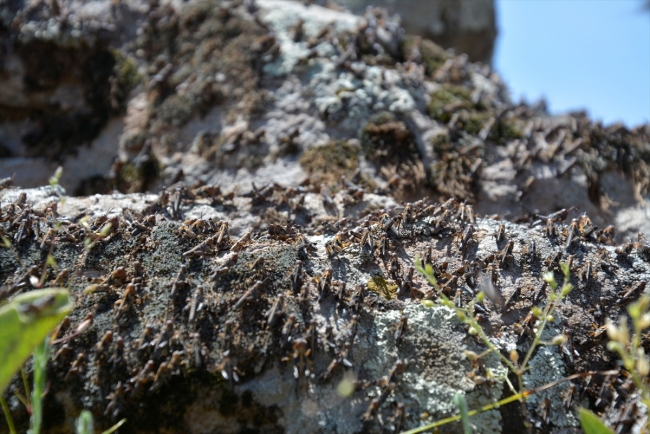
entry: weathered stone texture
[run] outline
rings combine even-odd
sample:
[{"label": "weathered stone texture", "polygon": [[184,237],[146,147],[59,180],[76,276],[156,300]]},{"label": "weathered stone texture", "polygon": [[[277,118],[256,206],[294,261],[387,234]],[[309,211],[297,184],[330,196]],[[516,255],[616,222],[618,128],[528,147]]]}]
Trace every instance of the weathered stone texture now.
[{"label": "weathered stone texture", "polygon": [[[490,67],[453,55],[426,39],[404,35],[398,20],[378,8],[360,15],[288,1],[270,0],[218,2],[61,2],[0,3],[0,153],[0,234],[8,240],[0,249],[0,300],[31,289],[45,269],[45,284],[70,286],[77,306],[59,337],[47,375],[53,380],[46,404],[48,428],[66,430],[82,408],[91,408],[101,428],[127,416],[125,431],[216,432],[390,432],[450,415],[454,393],[463,393],[473,409],[509,391],[503,384],[504,367],[492,355],[483,361],[496,377],[483,388],[466,376],[471,368],[462,351],[483,349],[447,307],[423,308],[421,299],[438,297],[412,268],[416,255],[427,259],[448,296],[465,305],[488,275],[506,299],[520,291],[503,312],[486,302],[477,311],[487,332],[503,352],[530,345],[525,319],[532,306],[545,302],[541,273],[551,268],[560,280],[559,261],[571,261],[574,291],[558,311],[550,333],[571,333],[575,350],[544,346],[533,359],[525,384],[532,388],[568,374],[616,367],[615,357],[605,349],[604,318],[616,318],[643,289],[648,277],[648,244],[638,231],[650,232],[648,210],[650,127],[603,126],[578,113],[550,117],[542,108],[511,104],[504,84]],[[559,389],[530,400],[527,414],[508,406],[473,419],[479,432],[519,432],[526,417],[541,430],[575,429],[575,402],[564,409]],[[589,383],[574,383],[593,404],[601,390],[615,390],[599,410],[611,415],[629,404],[642,424],[646,415],[636,404],[626,383],[595,378]],[[46,184],[58,164],[65,168],[60,187],[21,189]],[[11,408],[23,428],[28,415],[9,390]],[[71,331],[91,313],[93,326],[76,338]],[[344,399],[337,390],[345,378],[355,386]],[[549,398],[550,417],[536,404]],[[44,268],[49,251],[58,269]],[[396,335],[404,315],[407,327]]]},{"label": "weathered stone texture", "polygon": [[[454,201],[431,207],[422,202],[401,206],[371,195],[356,203],[349,198],[350,190],[338,192],[330,202],[311,190],[272,186],[233,197],[176,187],[161,195],[115,195],[60,199],[60,191],[49,187],[36,190],[7,189],[0,191],[2,231],[13,246],[0,249],[1,298],[30,290],[34,276],[41,277],[48,252],[56,259],[56,269],[46,268],[45,284],[69,286],[77,303],[69,321],[58,333],[48,374],[52,384],[46,403],[48,427],[70,430],[69,422],[83,408],[92,409],[101,427],[127,416],[126,431],[233,432],[250,429],[268,432],[387,432],[416,426],[452,413],[454,393],[463,393],[472,408],[483,406],[507,391],[502,378],[508,372],[494,354],[482,361],[494,377],[487,390],[466,377],[471,368],[464,351],[483,352],[484,344],[471,336],[452,310],[444,307],[424,308],[420,298],[437,298],[431,287],[412,269],[416,255],[432,265],[444,292],[463,305],[478,291],[482,279],[491,278],[504,299],[513,299],[502,311],[486,301],[476,308],[485,330],[502,351],[526,351],[531,342],[523,322],[530,308],[545,301],[541,272],[550,268],[560,280],[559,261],[571,261],[573,292],[557,310],[548,337],[561,332],[571,335],[571,346],[565,351],[557,347],[541,347],[524,378],[527,387],[536,387],[579,371],[611,369],[616,361],[592,326],[625,311],[624,293],[639,291],[650,276],[647,244],[638,244],[626,253],[600,243],[601,231],[575,230],[557,222],[531,227],[472,217],[470,208]],[[539,426],[563,428],[576,427],[575,403],[565,410],[561,395],[567,384],[530,401],[528,418]],[[511,432],[521,429],[522,415],[505,419],[495,409],[473,419],[477,432]],[[23,405],[9,394],[12,411],[22,425],[26,420]],[[345,379],[356,382],[350,396],[341,396],[337,391]],[[76,338],[72,331],[92,314],[93,325]],[[548,420],[536,404],[545,396],[551,396]],[[598,393],[600,379],[584,390],[588,397]],[[112,226],[103,239],[95,236],[108,221]],[[281,222],[286,212],[303,227]]]}]

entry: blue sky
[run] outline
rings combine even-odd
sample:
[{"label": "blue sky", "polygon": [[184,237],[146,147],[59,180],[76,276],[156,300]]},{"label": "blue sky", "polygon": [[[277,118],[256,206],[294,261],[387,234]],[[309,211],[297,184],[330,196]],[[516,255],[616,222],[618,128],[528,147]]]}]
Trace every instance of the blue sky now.
[{"label": "blue sky", "polygon": [[496,0],[498,35],[493,64],[510,88],[513,101],[518,102],[522,97],[530,103],[545,97],[550,113],[559,113],[577,109],[586,109],[592,119],[601,120],[606,124],[622,121],[629,126],[650,122],[650,11],[643,9],[643,0]]}]

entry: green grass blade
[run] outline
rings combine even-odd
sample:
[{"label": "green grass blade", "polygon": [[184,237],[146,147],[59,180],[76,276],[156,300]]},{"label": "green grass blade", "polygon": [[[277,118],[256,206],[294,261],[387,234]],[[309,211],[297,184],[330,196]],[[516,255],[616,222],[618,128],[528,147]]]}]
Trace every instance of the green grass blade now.
[{"label": "green grass blade", "polygon": [[87,410],[83,410],[80,415],[76,422],[76,428],[77,434],[94,434],[94,424],[93,417],[91,412]]},{"label": "green grass blade", "polygon": [[111,434],[116,431],[125,423],[126,423],[127,419],[123,419],[121,420],[110,428],[102,433],[103,434]]},{"label": "green grass blade", "polygon": [[[87,410],[83,410],[80,415],[76,422],[76,428],[77,434],[94,434],[94,420],[91,412]],[[126,421],[126,419],[123,419],[117,423],[107,430],[102,432],[102,434],[111,434],[121,427]]]},{"label": "green grass blade", "polygon": [[13,420],[13,419],[9,410],[9,408],[3,395],[3,394],[0,393],[0,406],[2,406],[3,412],[9,429],[9,433],[12,434],[17,434]]},{"label": "green grass blade", "polygon": [[463,394],[459,393],[454,395],[453,401],[454,405],[458,408],[460,415],[464,434],[472,434],[471,426],[469,420],[468,408],[467,403]]},{"label": "green grass blade", "polygon": [[72,310],[73,304],[68,290],[61,288],[48,288],[50,289],[37,290],[19,295],[0,308],[0,393],[4,392],[12,377],[19,368],[25,363],[35,346],[41,343],[46,337],[68,313]]},{"label": "green grass blade", "polygon": [[41,429],[42,419],[42,401],[45,390],[45,371],[50,352],[49,340],[47,337],[43,342],[35,347],[33,359],[33,372],[34,382],[31,400],[32,413],[30,423],[31,427],[28,434],[39,434]]},{"label": "green grass blade", "polygon": [[584,430],[585,434],[613,434],[612,430],[606,426],[598,416],[592,412],[584,408],[579,408],[579,417],[582,429]]}]

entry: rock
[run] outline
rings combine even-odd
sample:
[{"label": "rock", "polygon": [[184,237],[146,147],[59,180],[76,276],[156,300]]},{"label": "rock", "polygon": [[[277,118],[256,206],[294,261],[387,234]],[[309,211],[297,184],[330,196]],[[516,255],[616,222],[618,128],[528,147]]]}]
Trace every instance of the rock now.
[{"label": "rock", "polygon": [[[641,293],[648,278],[648,243],[637,231],[647,231],[649,128],[594,123],[580,113],[549,117],[542,108],[511,104],[505,86],[489,67],[449,53],[432,42],[403,34],[396,18],[377,8],[363,16],[286,1],[154,3],[98,1],[82,6],[67,0],[47,3],[13,3],[0,5],[3,82],[14,106],[2,105],[1,152],[13,155],[0,160],[1,301],[43,283],[70,287],[78,306],[58,334],[47,377],[53,380],[45,408],[49,428],[67,431],[82,407],[91,409],[101,428],[127,416],[126,430],[309,432],[378,432],[413,427],[453,413],[452,397],[460,392],[474,409],[506,393],[504,360],[493,353],[472,364],[464,354],[485,349],[450,306],[423,307],[421,300],[442,298],[413,268],[416,255],[431,263],[443,292],[465,307],[489,278],[493,278],[492,300],[473,307],[493,345],[505,354],[530,347],[530,309],[548,300],[540,274],[550,268],[560,280],[559,261],[571,262],[572,293],[558,308],[547,334],[570,333],[575,349],[539,348],[522,382],[532,388],[569,374],[616,368],[616,357],[605,349],[604,320],[617,317]],[[519,432],[527,421],[543,429],[575,429],[575,403],[564,410],[560,391],[571,388],[566,383],[529,400],[527,412],[508,405],[473,419],[483,432]],[[597,396],[603,381],[594,375],[592,384],[573,383],[591,403],[604,398],[610,415],[637,401]],[[18,400],[6,395],[21,430],[29,417]],[[13,188],[45,185],[58,164],[64,167],[60,185],[31,189]],[[94,325],[77,337],[72,331],[91,313]],[[619,396],[635,396],[619,376]],[[300,283],[290,277],[301,262]],[[50,251],[57,270],[44,264]],[[511,300],[506,309],[497,308],[500,299]],[[625,424],[612,415],[610,425]]]},{"label": "rock", "polygon": [[[232,2],[213,7],[208,3],[146,5],[136,2],[122,2],[117,6],[100,2],[77,11],[72,3],[60,2],[58,15],[45,4],[35,7],[3,5],[3,31],[9,40],[3,59],[6,100],[13,101],[0,123],[0,142],[9,156],[0,161],[0,173],[15,176],[14,183],[26,187],[43,185],[59,164],[65,169],[61,182],[68,192],[78,194],[153,191],[182,179],[188,184],[208,182],[241,192],[256,184],[282,179],[283,185],[294,185],[315,174],[299,164],[304,151],[339,140],[359,145],[358,174],[369,182],[366,191],[389,192],[394,197],[414,200],[429,195],[440,198],[455,197],[473,203],[477,212],[520,221],[574,206],[573,217],[586,210],[598,226],[618,225],[617,241],[636,236],[636,231],[650,232],[648,223],[631,217],[644,210],[648,194],[648,126],[629,130],[619,124],[608,127],[593,123],[579,113],[549,117],[542,108],[510,104],[505,86],[488,66],[468,62],[465,56],[452,56],[431,42],[402,34],[398,20],[377,9],[361,17],[314,5],[272,0],[260,0],[255,3]],[[409,133],[409,153],[393,154],[394,144],[385,148],[392,167],[383,167],[387,158],[376,159],[369,143],[386,140],[391,124]],[[388,114],[394,118],[379,136],[362,134]],[[31,46],[51,47],[35,58]],[[36,60],[51,64],[50,70],[32,66]],[[175,41],[163,51],[163,41]]]},{"label": "rock", "polygon": [[463,0],[459,1],[439,0],[431,0],[424,2],[417,0],[339,0],[335,2],[359,14],[363,14],[367,7],[372,6],[385,8],[391,13],[399,14],[404,28],[407,33],[430,39],[443,48],[453,48],[457,54],[466,53],[472,61],[490,64],[492,58],[495,41],[497,35],[495,6],[493,0]]},{"label": "rock", "polygon": [[[570,228],[553,220],[535,228],[474,217],[470,206],[451,201],[431,207],[422,202],[399,206],[386,197],[367,195],[359,202],[350,202],[353,190],[341,191],[329,199],[312,188],[269,186],[242,194],[224,195],[213,189],[191,189],[178,185],[159,195],[122,194],[64,198],[58,186],[27,190],[9,188],[0,191],[0,216],[5,244],[0,251],[1,300],[31,289],[35,275],[47,285],[69,286],[76,304],[68,322],[56,333],[48,373],[50,387],[45,403],[46,430],[72,431],[71,422],[83,407],[92,411],[100,428],[127,417],[126,432],[164,429],[170,432],[238,432],[253,429],[269,432],[381,432],[413,428],[454,413],[453,396],[462,393],[471,409],[487,405],[508,391],[503,380],[508,371],[496,353],[483,356],[479,366],[467,359],[466,350],[481,355],[486,345],[471,334],[453,309],[444,306],[424,307],[420,300],[440,297],[414,268],[416,256],[433,265],[441,290],[461,306],[468,306],[489,275],[507,305],[501,309],[487,300],[473,308],[492,343],[506,354],[516,349],[523,355],[531,345],[524,319],[532,306],[545,304],[547,288],[539,275],[549,268],[560,281],[559,260],[570,262],[573,291],[557,308],[544,340],[563,332],[571,337],[569,350],[543,345],[532,359],[523,382],[529,390],[578,372],[611,369],[617,360],[591,326],[626,311],[621,292],[642,286],[650,276],[647,248],[640,245],[624,254],[597,241],[601,234],[590,230],[586,219],[568,241]],[[565,383],[528,400],[529,414],[503,418],[506,410],[491,410],[471,419],[477,432],[515,432],[523,429],[523,419],[550,429],[576,428],[576,401],[565,409],[561,396],[570,386]],[[24,408],[10,391],[23,385],[17,377],[7,394],[11,409],[21,428],[28,422]],[[487,384],[471,380],[479,368],[489,371]],[[73,330],[92,314],[92,326],[77,336]],[[42,266],[48,252],[55,258],[56,268]],[[587,388],[585,397],[598,394],[598,388]],[[327,207],[333,207],[340,217],[331,217]],[[548,397],[547,411],[537,405]],[[461,426],[449,425],[451,432],[461,432]],[[284,221],[289,214],[300,226]],[[627,405],[613,399],[611,406]]]}]

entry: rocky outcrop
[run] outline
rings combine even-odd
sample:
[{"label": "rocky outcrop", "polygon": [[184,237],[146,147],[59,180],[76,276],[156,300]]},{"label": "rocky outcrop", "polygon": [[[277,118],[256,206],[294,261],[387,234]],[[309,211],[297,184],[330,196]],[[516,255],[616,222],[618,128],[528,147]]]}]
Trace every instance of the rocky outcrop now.
[{"label": "rocky outcrop", "polygon": [[637,231],[647,232],[648,162],[648,127],[601,126],[579,113],[550,117],[539,107],[510,104],[504,84],[488,66],[468,62],[466,56],[452,56],[429,41],[403,34],[398,22],[379,9],[367,11],[364,17],[300,3],[260,0],[256,2],[191,3],[184,5],[98,2],[81,10],[66,2],[26,6],[21,3],[2,5],[4,107],[0,135],[5,157],[0,162],[0,172],[22,186],[44,185],[59,164],[65,169],[61,183],[69,193],[156,191],[183,178],[188,183],[217,184],[232,192],[275,179],[288,186],[322,176],[303,164],[335,142],[347,142],[357,163],[346,172],[348,177],[356,171],[373,186],[366,191],[388,192],[397,198],[453,197],[473,203],[477,212],[520,221],[568,207],[587,212],[599,227],[615,225],[618,240],[636,236]]},{"label": "rocky outcrop", "polygon": [[[451,201],[435,206],[421,202],[399,206],[388,196],[359,193],[352,183],[331,198],[308,187],[296,188],[271,185],[239,195],[222,195],[218,189],[188,189],[180,185],[160,195],[129,194],[60,199],[60,191],[49,187],[36,190],[6,189],[0,192],[3,237],[9,242],[0,251],[1,299],[29,290],[35,282],[70,288],[77,307],[57,333],[47,377],[51,382],[45,406],[47,429],[71,430],[69,424],[83,407],[91,410],[102,427],[126,416],[125,432],[240,432],[247,429],[268,432],[398,432],[453,413],[452,396],[461,392],[472,409],[504,396],[506,368],[495,354],[481,358],[489,382],[475,380],[477,366],[466,359],[465,350],[480,354],[486,349],[448,307],[422,307],[421,299],[438,298],[434,289],[413,269],[416,256],[432,266],[441,288],[459,306],[466,306],[489,278],[505,302],[484,301],[471,309],[501,352],[526,351],[532,340],[526,317],[532,305],[544,305],[549,289],[539,277],[550,268],[560,281],[559,261],[569,262],[574,290],[556,310],[546,340],[562,332],[571,338],[565,346],[541,346],[523,379],[528,390],[575,373],[616,367],[616,359],[593,327],[625,310],[625,305],[642,290],[650,274],[647,242],[618,250],[604,244],[609,234],[594,230],[584,218],[578,228],[561,224],[561,214],[534,228],[474,217],[470,206]],[[521,432],[525,420],[545,429],[575,429],[577,401],[563,400],[571,387],[590,399],[599,395],[604,379],[596,376],[589,382],[566,383],[528,399],[528,414],[519,413],[517,404],[471,418],[477,432]],[[646,415],[631,402],[598,397],[613,415],[618,407],[632,405],[639,425]],[[14,417],[26,424],[26,409],[7,391]],[[76,335],[77,325],[90,318],[92,326]],[[54,257],[55,267],[45,266],[48,253]],[[450,432],[460,432],[461,426],[450,425]],[[628,423],[612,417],[611,424]],[[13,387],[22,388],[17,377]]]},{"label": "rocky outcrop", "polygon": [[[524,380],[530,389],[573,373],[616,368],[616,357],[605,350],[604,320],[617,317],[644,289],[648,276],[648,244],[636,231],[645,230],[648,189],[649,128],[597,125],[579,113],[549,117],[542,108],[510,103],[505,86],[489,67],[452,55],[426,39],[404,35],[396,19],[376,8],[361,16],[285,0],[219,2],[92,2],[81,8],[73,1],[1,4],[2,64],[2,145],[0,205],[0,301],[43,284],[70,287],[77,305],[69,320],[59,331],[47,377],[53,380],[46,404],[48,428],[65,430],[83,407],[91,410],[103,428],[126,416],[128,431],[219,432],[383,432],[411,428],[454,412],[451,397],[460,392],[474,408],[509,393],[501,360],[491,356],[472,366],[463,351],[481,352],[484,347],[448,307],[425,308],[420,301],[440,297],[413,268],[416,255],[431,264],[445,294],[467,307],[488,277],[502,295],[503,309],[484,301],[473,310],[500,351],[526,351],[531,341],[530,309],[545,302],[548,290],[539,276],[549,268],[560,280],[559,262],[570,263],[574,291],[558,309],[548,333],[572,335],[569,345],[540,347]],[[474,423],[483,432],[519,432],[527,421],[544,430],[572,430],[576,425],[574,401],[561,401],[575,389],[616,426],[627,423],[620,414],[633,414],[641,424],[645,417],[627,382],[594,376],[590,382],[575,381],[530,398],[526,408],[508,406],[482,414]],[[57,164],[64,166],[59,186],[25,190],[9,186],[46,185]],[[19,424],[26,425],[27,413],[9,389],[7,397]],[[78,324],[91,320],[93,326],[74,336]]]}]

